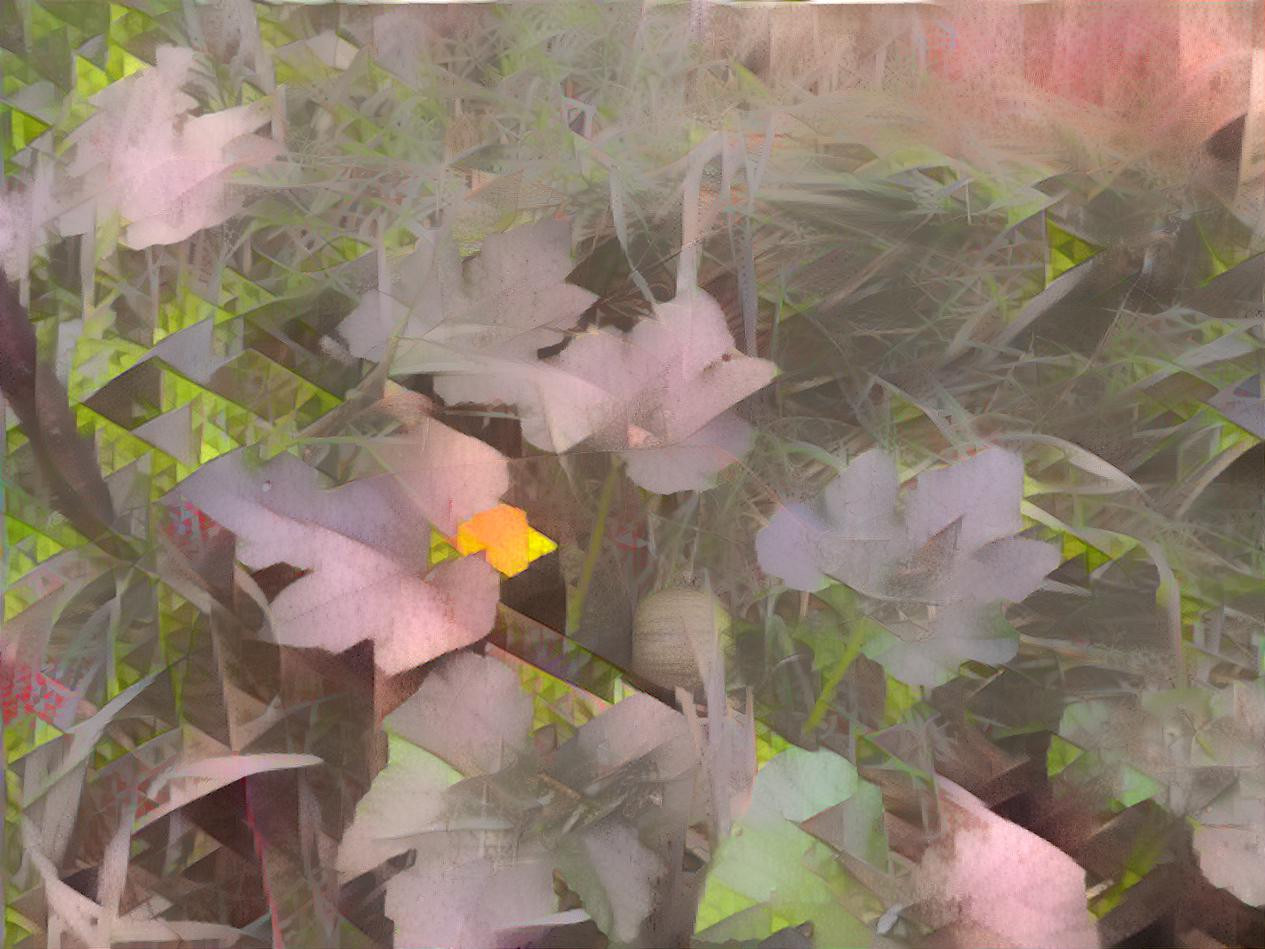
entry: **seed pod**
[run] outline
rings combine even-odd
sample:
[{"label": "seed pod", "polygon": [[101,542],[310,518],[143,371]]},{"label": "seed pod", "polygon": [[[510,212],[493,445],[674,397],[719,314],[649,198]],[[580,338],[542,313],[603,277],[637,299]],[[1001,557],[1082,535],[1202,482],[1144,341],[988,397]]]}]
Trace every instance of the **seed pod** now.
[{"label": "seed pod", "polygon": [[[632,666],[635,673],[666,689],[683,688],[691,692],[702,686],[712,657],[727,637],[729,618],[718,599],[708,592],[690,589],[671,589],[654,593],[640,603],[635,614],[633,633]],[[703,658],[704,668],[699,669],[699,657]]]}]

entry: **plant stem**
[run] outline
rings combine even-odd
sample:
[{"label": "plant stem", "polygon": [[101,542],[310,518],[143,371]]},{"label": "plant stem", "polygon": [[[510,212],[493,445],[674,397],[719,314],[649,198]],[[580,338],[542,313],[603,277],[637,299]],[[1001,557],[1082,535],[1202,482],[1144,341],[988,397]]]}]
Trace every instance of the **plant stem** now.
[{"label": "plant stem", "polygon": [[812,733],[821,723],[829,707],[830,698],[862,648],[867,638],[866,625],[852,617],[845,621],[850,628],[849,638],[844,651],[823,682],[822,689],[803,727],[802,734],[806,736]]},{"label": "plant stem", "polygon": [[569,635],[577,629],[582,615],[583,607],[604,539],[606,523],[618,478],[619,466],[613,458],[610,469],[602,486],[594,525],[583,565],[579,582],[574,597],[568,601],[566,631]]}]

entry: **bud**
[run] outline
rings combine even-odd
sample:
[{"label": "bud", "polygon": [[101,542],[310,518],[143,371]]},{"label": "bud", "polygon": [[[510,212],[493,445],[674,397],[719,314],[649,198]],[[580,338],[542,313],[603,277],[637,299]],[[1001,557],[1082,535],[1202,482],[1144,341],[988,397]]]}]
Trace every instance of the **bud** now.
[{"label": "bud", "polygon": [[710,671],[710,665],[729,638],[730,618],[717,598],[709,592],[690,589],[668,589],[653,594],[641,601],[634,616],[632,666],[635,673],[666,689],[683,688],[692,692],[701,687]]}]

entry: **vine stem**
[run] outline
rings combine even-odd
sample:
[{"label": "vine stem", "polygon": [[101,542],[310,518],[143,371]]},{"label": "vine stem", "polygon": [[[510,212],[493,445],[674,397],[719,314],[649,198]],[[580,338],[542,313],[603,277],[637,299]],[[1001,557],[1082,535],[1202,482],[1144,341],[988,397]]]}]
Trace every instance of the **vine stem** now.
[{"label": "vine stem", "polygon": [[849,636],[843,653],[832,668],[823,682],[822,689],[803,727],[803,735],[810,735],[821,723],[830,705],[830,700],[847,671],[860,652],[868,637],[866,625],[853,617],[849,617],[847,623],[850,629]]}]

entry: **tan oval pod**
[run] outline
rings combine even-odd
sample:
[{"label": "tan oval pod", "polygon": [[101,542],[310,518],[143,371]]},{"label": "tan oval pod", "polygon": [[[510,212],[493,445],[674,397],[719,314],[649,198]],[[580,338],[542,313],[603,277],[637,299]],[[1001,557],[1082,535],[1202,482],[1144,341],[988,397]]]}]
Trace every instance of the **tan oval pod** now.
[{"label": "tan oval pod", "polygon": [[712,657],[727,639],[729,618],[718,599],[708,592],[690,589],[668,589],[651,594],[639,603],[634,619],[632,665],[635,673],[666,689],[683,688],[691,692],[701,687],[707,669],[699,670],[697,656]]}]

